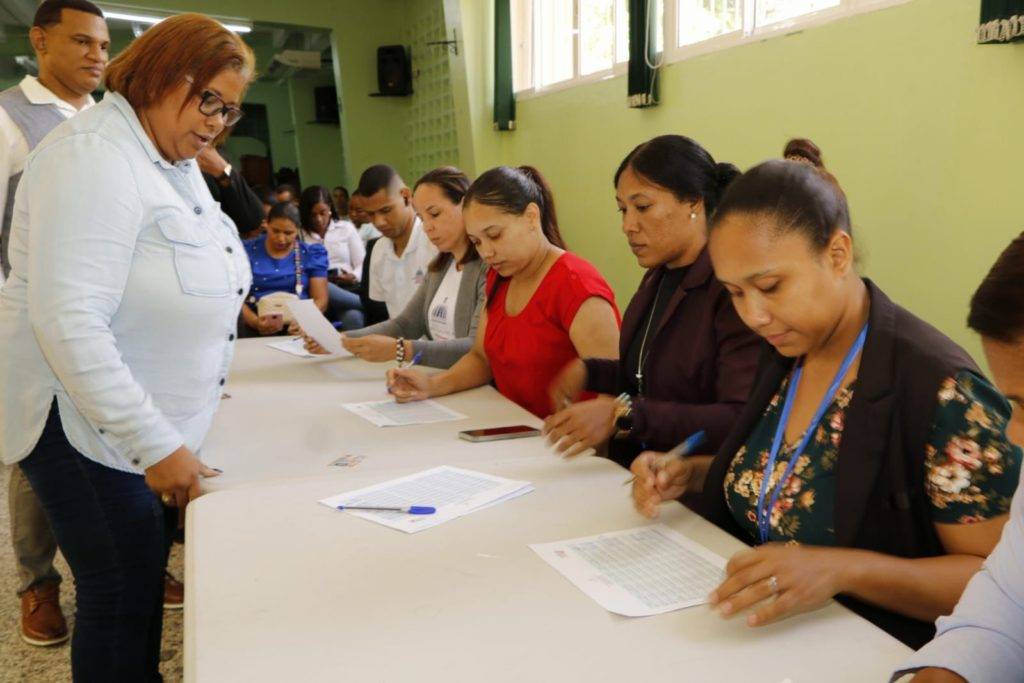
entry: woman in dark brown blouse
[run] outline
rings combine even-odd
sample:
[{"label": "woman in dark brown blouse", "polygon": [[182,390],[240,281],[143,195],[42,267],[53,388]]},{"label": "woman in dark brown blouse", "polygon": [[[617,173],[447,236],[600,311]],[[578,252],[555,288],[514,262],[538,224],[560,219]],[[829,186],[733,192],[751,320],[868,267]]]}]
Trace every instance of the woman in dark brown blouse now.
[{"label": "woman in dark brown blouse", "polygon": [[[706,433],[705,449],[718,449],[748,398],[757,362],[758,338],[739,320],[727,293],[714,276],[707,250],[707,225],[724,189],[739,173],[732,164],[718,163],[697,142],[679,135],[664,135],[640,144],[625,157],[614,177],[623,233],[640,265],[648,269],[623,318],[619,360],[588,359],[572,362],[551,387],[556,413],[547,419],[544,430],[560,452],[573,455],[608,442],[610,457],[625,467],[644,449],[668,450],[699,430]],[[572,404],[583,391],[597,392],[606,396]]]}]

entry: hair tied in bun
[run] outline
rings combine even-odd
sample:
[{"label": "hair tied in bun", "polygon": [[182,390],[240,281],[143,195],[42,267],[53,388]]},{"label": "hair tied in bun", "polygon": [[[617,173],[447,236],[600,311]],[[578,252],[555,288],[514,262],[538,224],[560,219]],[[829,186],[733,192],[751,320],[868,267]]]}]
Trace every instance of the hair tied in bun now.
[{"label": "hair tied in bun", "polygon": [[824,169],[824,164],[820,148],[810,140],[805,138],[796,138],[791,140],[786,144],[783,155],[785,159],[809,164],[819,169]]}]

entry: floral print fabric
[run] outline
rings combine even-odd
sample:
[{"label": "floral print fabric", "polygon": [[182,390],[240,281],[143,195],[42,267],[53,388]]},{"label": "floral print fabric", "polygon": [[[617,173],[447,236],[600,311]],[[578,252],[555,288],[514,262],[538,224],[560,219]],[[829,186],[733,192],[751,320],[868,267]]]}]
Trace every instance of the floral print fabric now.
[{"label": "floral print fabric", "polygon": [[[943,381],[937,396],[936,415],[925,455],[925,485],[935,523],[960,524],[980,521],[1006,513],[1017,485],[1022,451],[1007,440],[1004,430],[1011,411],[1007,401],[984,379],[967,371]],[[781,492],[771,515],[770,540],[834,546],[834,520],[835,474],[845,415],[856,388],[855,382],[837,394]],[[757,500],[788,383],[787,378],[765,410],[764,415],[730,465],[724,484],[726,499],[734,518],[754,539],[758,538],[756,519]],[[769,492],[774,489],[792,457],[796,443],[784,443],[769,479]]]}]

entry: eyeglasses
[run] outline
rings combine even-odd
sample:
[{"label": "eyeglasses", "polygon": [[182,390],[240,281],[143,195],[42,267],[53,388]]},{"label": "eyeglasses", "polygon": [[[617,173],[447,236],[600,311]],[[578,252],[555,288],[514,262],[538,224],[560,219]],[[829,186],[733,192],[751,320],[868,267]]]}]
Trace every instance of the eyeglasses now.
[{"label": "eyeglasses", "polygon": [[206,90],[201,93],[199,107],[200,112],[206,116],[222,115],[226,127],[231,127],[238,123],[244,113],[240,108],[236,107],[228,106],[221,97],[210,91]]}]

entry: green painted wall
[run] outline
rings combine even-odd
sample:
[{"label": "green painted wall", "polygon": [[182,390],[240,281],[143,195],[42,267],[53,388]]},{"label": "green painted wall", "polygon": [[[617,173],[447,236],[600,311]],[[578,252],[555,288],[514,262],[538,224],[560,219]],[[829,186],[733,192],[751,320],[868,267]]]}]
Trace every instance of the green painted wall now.
[{"label": "green painted wall", "polygon": [[864,271],[896,299],[978,354],[979,346],[964,324],[969,297],[997,254],[1024,226],[1016,202],[1023,172],[1016,166],[1024,155],[1024,139],[1018,133],[1024,102],[1024,45],[978,46],[972,41],[979,3],[966,0],[920,0],[670,65],[663,71],[662,106],[648,110],[626,109],[624,77],[578,87],[519,102],[516,132],[498,133],[491,130],[491,2],[462,0],[472,134],[478,171],[500,163],[534,163],[546,173],[556,189],[563,229],[571,247],[593,261],[610,279],[622,304],[628,300],[641,276],[620,235],[611,182],[613,170],[632,146],[654,135],[671,132],[691,135],[719,157],[744,167],[779,154],[788,137],[807,136],[818,142],[849,196]]},{"label": "green painted wall", "polygon": [[450,39],[451,33],[446,31],[445,10],[440,0],[410,0],[404,43],[411,47],[414,92],[412,96],[409,119],[406,125],[406,138],[408,142],[408,164],[410,176],[404,179],[411,184],[426,172],[441,165],[456,165],[460,164],[457,138],[448,47],[426,43]]},{"label": "green painted wall", "polygon": [[333,75],[328,71],[307,74],[301,72],[290,79],[288,83],[296,146],[298,151],[298,165],[303,186],[322,185],[330,188],[340,183],[345,177],[344,161],[341,147],[339,126],[315,123],[315,105],[314,88],[334,85]]},{"label": "green painted wall", "polygon": [[[258,82],[251,87],[246,97],[246,102],[266,104],[270,136],[270,151],[275,171],[283,166],[293,168],[299,164],[296,147],[296,136],[289,90],[286,86],[282,86],[272,83]],[[261,145],[247,139],[243,140],[234,136],[227,141],[225,148],[236,162],[242,154],[266,154]],[[340,152],[340,136],[335,143]]]},{"label": "green painted wall", "polygon": [[376,48],[380,45],[402,43],[406,28],[405,17],[408,0],[306,0],[290,3],[271,0],[219,0],[212,2],[197,0],[132,0],[132,5],[175,11],[202,11],[259,21],[328,28],[332,30],[332,48],[344,124],[341,129],[333,128],[333,135],[341,135],[344,166],[327,174],[328,165],[338,168],[338,159],[314,160],[315,155],[307,155],[314,168],[312,178],[334,183],[347,181],[351,185],[363,168],[378,162],[391,163],[403,173],[408,173],[405,127],[409,114],[409,98],[371,98],[368,94],[376,91]]},{"label": "green painted wall", "polygon": [[247,96],[248,101],[265,104],[267,108],[270,136],[271,151],[275,171],[281,167],[295,168],[298,164],[298,158],[296,146],[295,123],[293,119],[291,103],[288,90],[274,83],[257,83],[250,90]]}]

